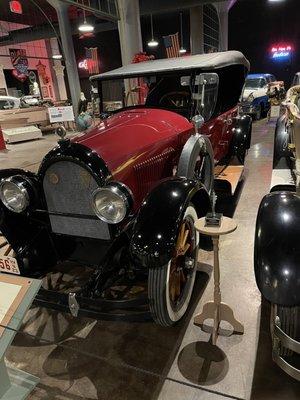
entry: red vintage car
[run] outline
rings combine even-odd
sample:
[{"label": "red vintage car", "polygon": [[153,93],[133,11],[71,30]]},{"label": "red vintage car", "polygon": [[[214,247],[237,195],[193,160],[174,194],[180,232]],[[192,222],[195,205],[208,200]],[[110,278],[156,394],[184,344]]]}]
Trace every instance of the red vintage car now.
[{"label": "red vintage car", "polygon": [[[98,92],[101,120],[97,126],[71,140],[64,138],[44,157],[37,174],[17,169],[0,170],[0,229],[7,242],[0,260],[0,268],[5,272],[37,277],[50,276],[59,261],[72,260],[90,269],[90,279],[79,288],[62,293],[43,288],[36,299],[39,304],[98,318],[105,318],[112,308],[122,311],[113,313],[114,318],[124,318],[127,311],[149,303],[151,314],[155,321],[166,326],[174,324],[184,316],[189,305],[194,285],[199,247],[203,243],[193,225],[197,218],[205,215],[211,208],[211,194],[213,190],[215,165],[228,163],[232,158],[237,158],[242,164],[250,144],[251,130],[251,118],[238,115],[237,105],[250,64],[240,52],[227,52],[152,61],[129,65],[91,78],[94,94]],[[144,277],[147,285],[143,298],[116,298],[108,295],[108,289],[124,282],[132,281]]]}]

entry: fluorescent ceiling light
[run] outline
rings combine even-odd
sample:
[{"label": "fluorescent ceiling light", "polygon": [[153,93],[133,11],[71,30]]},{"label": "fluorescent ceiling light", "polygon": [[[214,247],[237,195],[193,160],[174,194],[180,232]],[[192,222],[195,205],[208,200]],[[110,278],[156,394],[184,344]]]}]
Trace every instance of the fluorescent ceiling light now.
[{"label": "fluorescent ceiling light", "polygon": [[83,24],[81,24],[78,28],[79,31],[82,32],[93,32],[94,30],[94,26],[86,22],[88,21],[84,20]]},{"label": "fluorescent ceiling light", "polygon": [[59,59],[57,60],[62,59],[62,55],[60,54],[54,54],[56,55],[52,55],[53,60],[54,59]]},{"label": "fluorescent ceiling light", "polygon": [[157,42],[159,41],[157,41],[153,38],[148,42],[148,46],[151,47],[157,47],[159,43]]}]

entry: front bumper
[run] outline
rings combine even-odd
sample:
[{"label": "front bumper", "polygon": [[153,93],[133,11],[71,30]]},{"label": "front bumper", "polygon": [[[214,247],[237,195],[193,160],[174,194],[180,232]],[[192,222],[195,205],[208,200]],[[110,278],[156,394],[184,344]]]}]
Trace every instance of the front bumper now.
[{"label": "front bumper", "polygon": [[245,114],[248,114],[252,115],[257,113],[258,109],[258,107],[253,105],[249,103],[242,103],[240,106],[240,111]]}]

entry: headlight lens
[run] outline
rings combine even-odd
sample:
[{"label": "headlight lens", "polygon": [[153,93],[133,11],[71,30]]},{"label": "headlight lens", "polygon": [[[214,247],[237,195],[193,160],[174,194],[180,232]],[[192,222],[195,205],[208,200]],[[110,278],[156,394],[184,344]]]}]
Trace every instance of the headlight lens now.
[{"label": "headlight lens", "polygon": [[116,224],[122,221],[125,217],[129,210],[130,206],[130,199],[132,199],[129,189],[124,185],[118,184],[116,183],[96,190],[93,195],[93,204],[96,215],[103,221],[112,224]]},{"label": "headlight lens", "polygon": [[10,210],[17,213],[21,213],[28,207],[29,203],[29,195],[24,183],[20,180],[15,177],[11,177],[2,181],[0,185],[0,198],[4,205]]}]

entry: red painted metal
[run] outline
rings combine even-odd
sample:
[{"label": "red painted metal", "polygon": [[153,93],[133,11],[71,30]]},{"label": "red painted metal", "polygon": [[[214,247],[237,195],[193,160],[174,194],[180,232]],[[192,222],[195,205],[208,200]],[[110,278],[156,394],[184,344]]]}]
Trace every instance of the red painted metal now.
[{"label": "red painted metal", "polygon": [[0,126],[0,151],[3,150],[7,149],[6,148],[6,147],[3,135],[1,128]]},{"label": "red painted metal", "polygon": [[[183,146],[194,130],[192,124],[184,117],[176,113],[159,109],[139,108],[119,112],[110,118],[101,122],[95,127],[72,140],[82,144],[96,152],[105,161],[115,180],[122,182],[129,186],[134,195],[136,208],[138,206],[146,194],[159,180],[172,175],[174,169],[177,165]],[[209,136],[214,150],[215,160],[218,161],[227,154],[232,136],[231,125],[232,118],[237,114],[235,108],[207,122],[201,131]]]}]

